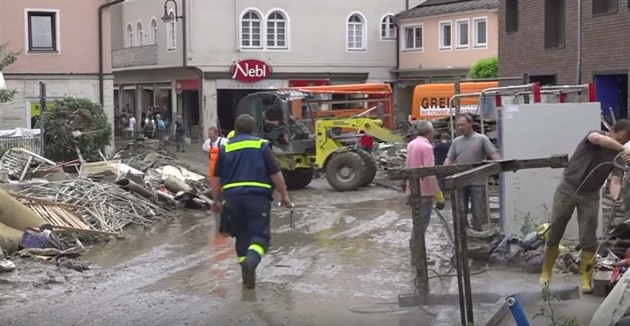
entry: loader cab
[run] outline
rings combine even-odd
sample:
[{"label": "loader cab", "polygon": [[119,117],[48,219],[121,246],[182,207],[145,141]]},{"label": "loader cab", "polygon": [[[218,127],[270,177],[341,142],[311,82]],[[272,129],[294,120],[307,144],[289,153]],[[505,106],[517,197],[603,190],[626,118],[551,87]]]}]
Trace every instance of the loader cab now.
[{"label": "loader cab", "polygon": [[291,111],[291,103],[287,96],[276,92],[258,92],[245,96],[239,103],[236,110],[236,116],[243,114],[250,114],[256,121],[255,136],[261,137],[270,141],[273,147],[281,150],[285,152],[314,152],[314,139],[306,126],[299,121],[293,118]]}]

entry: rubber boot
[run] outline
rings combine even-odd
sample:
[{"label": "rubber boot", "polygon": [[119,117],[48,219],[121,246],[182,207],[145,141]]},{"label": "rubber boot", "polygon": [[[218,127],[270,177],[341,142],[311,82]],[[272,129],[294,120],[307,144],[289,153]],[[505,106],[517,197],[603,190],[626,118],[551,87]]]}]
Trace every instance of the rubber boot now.
[{"label": "rubber boot", "polygon": [[245,269],[243,263],[240,263],[242,279],[242,284],[244,285],[246,284],[245,275]]},{"label": "rubber boot", "polygon": [[545,248],[543,264],[541,275],[538,282],[542,285],[549,284],[553,271],[554,266],[557,258],[559,254],[559,250],[558,246],[552,247],[548,246]]},{"label": "rubber boot", "polygon": [[582,250],[581,253],[581,260],[580,264],[581,270],[582,293],[593,293],[592,282],[593,273],[594,271],[596,262],[593,259],[595,255],[595,252]]}]

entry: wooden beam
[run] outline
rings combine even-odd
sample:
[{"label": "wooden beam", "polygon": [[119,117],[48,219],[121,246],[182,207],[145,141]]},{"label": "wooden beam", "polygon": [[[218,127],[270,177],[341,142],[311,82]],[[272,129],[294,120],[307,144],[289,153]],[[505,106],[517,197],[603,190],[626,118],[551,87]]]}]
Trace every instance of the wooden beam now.
[{"label": "wooden beam", "polygon": [[502,167],[500,163],[487,163],[487,164],[480,166],[474,168],[469,170],[458,173],[445,178],[446,190],[451,191],[460,189],[467,185],[472,181],[476,179],[487,179],[488,176],[494,175],[499,173],[502,171]]},{"label": "wooden beam", "polygon": [[558,155],[552,155],[548,157],[540,158],[517,160],[484,161],[476,163],[445,165],[407,169],[394,169],[388,170],[388,177],[393,180],[403,180],[415,177],[424,177],[428,175],[437,175],[448,176],[472,169],[490,163],[500,163],[502,171],[514,171],[522,169],[545,168],[545,167],[554,168],[565,168],[568,164],[568,154],[560,154]]}]

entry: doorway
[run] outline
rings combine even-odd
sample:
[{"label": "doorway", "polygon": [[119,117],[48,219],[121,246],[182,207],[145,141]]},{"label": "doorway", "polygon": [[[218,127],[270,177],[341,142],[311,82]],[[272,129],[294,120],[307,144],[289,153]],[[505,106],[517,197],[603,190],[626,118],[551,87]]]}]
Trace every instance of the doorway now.
[{"label": "doorway", "polygon": [[604,116],[608,123],[612,125],[616,120],[627,118],[628,114],[627,97],[628,99],[628,74],[602,74],[598,75],[594,75],[593,81],[594,79],[597,101],[601,103],[602,116]]}]

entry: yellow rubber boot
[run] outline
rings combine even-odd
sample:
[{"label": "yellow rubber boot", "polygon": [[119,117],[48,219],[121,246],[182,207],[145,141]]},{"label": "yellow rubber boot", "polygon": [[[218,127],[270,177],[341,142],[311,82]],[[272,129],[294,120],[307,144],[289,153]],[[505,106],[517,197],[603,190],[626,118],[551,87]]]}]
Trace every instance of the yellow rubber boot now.
[{"label": "yellow rubber boot", "polygon": [[557,258],[559,254],[559,250],[558,246],[552,247],[547,246],[545,249],[544,256],[542,271],[539,281],[540,285],[549,284],[553,271],[554,266]]},{"label": "yellow rubber boot", "polygon": [[596,263],[595,259],[594,261],[595,252],[581,250],[581,260],[580,264],[581,270],[582,293],[593,293],[592,284],[592,279]]}]

